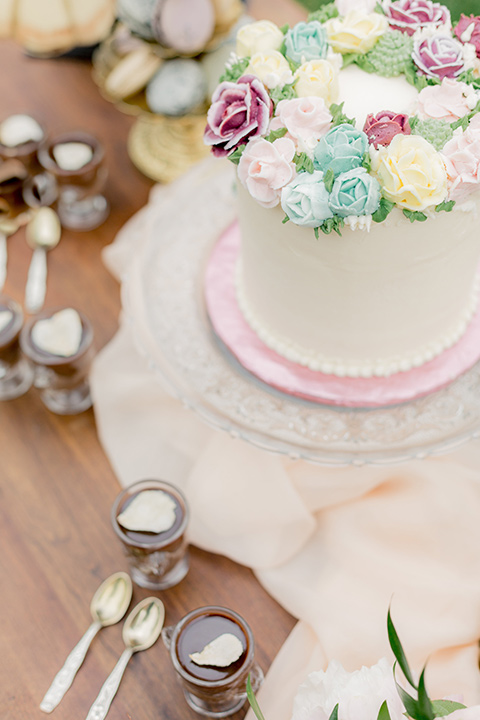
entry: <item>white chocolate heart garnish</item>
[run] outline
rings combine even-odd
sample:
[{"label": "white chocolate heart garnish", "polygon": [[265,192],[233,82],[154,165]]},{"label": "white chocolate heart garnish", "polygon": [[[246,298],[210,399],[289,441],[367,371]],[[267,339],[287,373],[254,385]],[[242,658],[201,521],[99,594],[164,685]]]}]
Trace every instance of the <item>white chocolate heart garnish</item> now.
[{"label": "white chocolate heart garnish", "polygon": [[158,533],[167,531],[174,525],[176,518],[176,504],[172,498],[165,492],[161,490],[146,490],[141,492],[135,497],[124,511],[118,515],[117,522],[125,529],[142,532],[151,532]]},{"label": "white chocolate heart garnish", "polygon": [[239,659],[244,652],[244,648],[240,640],[234,635],[230,633],[226,633],[219,636],[206,645],[201,652],[193,653],[189,655],[190,659],[197,665],[207,665],[221,667],[227,667]]},{"label": "white chocolate heart garnish", "polygon": [[67,308],[56,313],[49,318],[38,320],[33,327],[31,333],[31,338],[33,343],[36,347],[44,352],[64,357],[69,357],[75,355],[80,347],[83,331],[81,318],[77,312],[73,309]]},{"label": "white chocolate heart garnish", "polygon": [[7,147],[15,147],[26,142],[33,141],[39,142],[43,137],[43,131],[39,124],[30,116],[18,114],[11,116],[2,122],[0,126],[0,142]]},{"label": "white chocolate heart garnish", "polygon": [[57,164],[61,169],[69,171],[78,170],[88,164],[91,160],[93,156],[93,150],[89,144],[78,142],[69,142],[67,143],[60,143],[55,145],[52,150],[53,156]]},{"label": "white chocolate heart garnish", "polygon": [[0,311],[0,333],[8,326],[12,319],[13,315],[13,313],[9,310],[2,310],[4,311]]}]

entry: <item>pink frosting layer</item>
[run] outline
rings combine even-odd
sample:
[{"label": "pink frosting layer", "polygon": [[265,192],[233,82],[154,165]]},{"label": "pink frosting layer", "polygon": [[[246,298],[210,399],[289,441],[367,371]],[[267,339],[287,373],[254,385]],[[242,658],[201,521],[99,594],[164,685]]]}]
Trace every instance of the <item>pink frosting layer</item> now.
[{"label": "pink frosting layer", "polygon": [[387,378],[342,378],[313,371],[289,361],[264,345],[245,320],[239,309],[236,298],[234,276],[240,244],[240,233],[238,224],[234,223],[223,235],[214,248],[207,267],[205,282],[205,294],[208,312],[215,332],[244,368],[267,384],[288,394],[325,404],[349,407],[377,407],[405,402],[438,390],[469,369],[480,359],[480,312],[476,313],[467,331],[457,344],[430,362],[408,372],[398,373]]}]

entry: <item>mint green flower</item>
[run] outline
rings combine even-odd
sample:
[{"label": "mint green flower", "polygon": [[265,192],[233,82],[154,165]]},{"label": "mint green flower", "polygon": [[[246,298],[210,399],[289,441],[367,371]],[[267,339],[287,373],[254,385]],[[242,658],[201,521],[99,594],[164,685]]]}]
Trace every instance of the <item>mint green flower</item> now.
[{"label": "mint green flower", "polygon": [[437,151],[441,151],[446,143],[453,137],[453,131],[449,122],[432,118],[428,118],[423,120],[419,119],[414,126],[413,134],[421,136],[429,142]]},{"label": "mint green flower", "polygon": [[411,64],[411,56],[413,49],[413,40],[408,34],[397,30],[393,30],[386,33],[380,38],[374,48],[368,53],[367,58],[376,73],[385,77],[392,77],[401,75],[405,70],[407,64]]},{"label": "mint green flower", "polygon": [[376,179],[367,173],[366,168],[360,167],[341,174],[337,178],[334,183],[330,197],[329,204],[330,208],[334,214],[342,217],[366,215],[371,215],[378,209],[381,197],[381,192],[380,185]]},{"label": "mint green flower", "polygon": [[361,166],[369,145],[367,135],[349,124],[344,123],[334,127],[325,135],[321,138],[314,151],[314,164],[316,169],[325,172],[331,168],[335,176]]},{"label": "mint green flower", "polygon": [[311,173],[306,172],[298,174],[294,180],[282,189],[281,198],[281,206],[288,217],[294,224],[307,227],[318,227],[327,219],[333,217],[333,213],[329,206],[329,194],[323,182],[323,173],[319,171]]},{"label": "mint green flower", "polygon": [[325,58],[327,53],[328,48],[327,33],[325,28],[317,21],[307,23],[303,22],[298,23],[291,29],[289,29],[285,37],[285,56],[296,63],[301,64],[312,60]]}]

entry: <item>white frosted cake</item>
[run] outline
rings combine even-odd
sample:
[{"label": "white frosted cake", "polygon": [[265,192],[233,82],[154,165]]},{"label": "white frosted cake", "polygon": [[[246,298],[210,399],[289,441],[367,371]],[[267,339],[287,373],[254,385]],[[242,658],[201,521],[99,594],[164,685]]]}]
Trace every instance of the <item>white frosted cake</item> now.
[{"label": "white frosted cake", "polygon": [[205,137],[216,155],[227,156],[239,165],[238,218],[241,234],[241,249],[236,275],[237,302],[246,320],[267,346],[287,359],[321,373],[352,377],[386,376],[416,368],[438,356],[462,337],[477,309],[477,268],[480,256],[480,98],[478,74],[480,47],[480,18],[464,18],[453,28],[447,8],[430,0],[386,0],[380,5],[345,1],[328,5],[290,30],[262,21],[240,29],[236,53],[213,97]]}]

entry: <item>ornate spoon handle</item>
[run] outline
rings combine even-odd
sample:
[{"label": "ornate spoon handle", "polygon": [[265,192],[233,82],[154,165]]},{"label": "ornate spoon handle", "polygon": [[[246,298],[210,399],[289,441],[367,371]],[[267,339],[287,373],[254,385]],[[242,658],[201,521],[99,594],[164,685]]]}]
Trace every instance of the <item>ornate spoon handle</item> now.
[{"label": "ornate spoon handle", "polygon": [[126,648],[123,652],[114,668],[103,685],[96,699],[89,710],[86,720],[104,720],[107,714],[114,697],[117,691],[121,680],[127,665],[133,653],[132,648]]},{"label": "ornate spoon handle", "polygon": [[62,668],[57,674],[41,703],[40,708],[43,712],[50,713],[60,702],[72,683],[74,678],[84,659],[88,649],[93,639],[103,625],[97,621],[92,624],[78,643],[68,656]]},{"label": "ornate spoon handle", "polygon": [[25,307],[28,312],[35,313],[39,311],[42,307],[45,299],[47,272],[47,251],[41,247],[34,250],[28,272],[25,296]]}]

